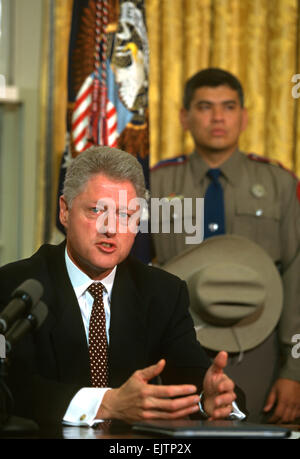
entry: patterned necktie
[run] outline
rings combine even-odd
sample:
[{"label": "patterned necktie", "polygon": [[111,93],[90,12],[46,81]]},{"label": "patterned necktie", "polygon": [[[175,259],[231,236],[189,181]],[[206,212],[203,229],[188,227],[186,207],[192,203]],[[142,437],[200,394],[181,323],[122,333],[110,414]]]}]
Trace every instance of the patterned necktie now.
[{"label": "patterned necktie", "polygon": [[108,348],[106,332],[106,323],[103,296],[104,287],[100,282],[91,284],[88,290],[94,299],[90,320],[89,329],[89,351],[90,359],[91,377],[92,387],[108,387]]},{"label": "patterned necktie", "polygon": [[216,169],[210,169],[206,174],[211,178],[211,182],[209,185],[205,194],[204,205],[204,239],[213,236],[223,234],[225,233],[225,224],[224,201],[223,190],[220,182],[219,181],[219,177],[221,173],[220,169],[214,168]]}]

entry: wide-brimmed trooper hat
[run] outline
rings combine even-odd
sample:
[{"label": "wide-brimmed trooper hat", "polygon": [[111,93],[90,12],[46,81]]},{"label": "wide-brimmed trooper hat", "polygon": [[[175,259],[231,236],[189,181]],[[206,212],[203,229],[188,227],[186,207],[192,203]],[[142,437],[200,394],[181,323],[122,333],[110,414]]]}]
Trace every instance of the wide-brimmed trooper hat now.
[{"label": "wide-brimmed trooper hat", "polygon": [[229,352],[240,352],[254,348],[264,341],[273,331],[279,320],[283,304],[283,292],[282,283],[278,270],[269,255],[257,244],[243,237],[235,235],[213,236],[194,248],[190,249],[175,257],[163,266],[165,270],[176,275],[187,282],[190,298],[190,311],[193,318],[198,341],[205,347],[212,350],[225,350]]}]

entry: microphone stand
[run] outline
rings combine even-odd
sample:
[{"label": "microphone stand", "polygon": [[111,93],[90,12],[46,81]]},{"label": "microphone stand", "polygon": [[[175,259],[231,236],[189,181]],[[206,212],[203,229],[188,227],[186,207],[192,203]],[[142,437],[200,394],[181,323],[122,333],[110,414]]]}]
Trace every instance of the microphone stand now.
[{"label": "microphone stand", "polygon": [[6,335],[5,350],[7,352],[0,356],[0,438],[3,432],[4,436],[10,433],[35,432],[39,430],[38,425],[33,420],[14,416],[12,415],[14,406],[14,400],[12,394],[6,384],[5,379],[7,376],[7,363],[5,359],[12,349],[12,344],[18,341],[23,336],[31,330],[39,327],[46,317],[48,312],[47,307],[41,300],[31,308],[31,310],[25,318],[19,319],[18,318]]},{"label": "microphone stand", "polygon": [[0,429],[5,425],[8,420],[9,416],[9,414],[12,410],[13,404],[13,400],[12,395],[6,384],[4,379],[7,374],[6,369],[5,359],[1,357],[0,362]]},{"label": "microphone stand", "polygon": [[39,429],[38,425],[32,420],[16,416],[12,416],[14,401],[11,392],[5,382],[5,379],[7,375],[7,365],[5,359],[1,358],[0,361],[0,436],[7,436],[7,434],[15,434],[25,432],[37,432]]}]

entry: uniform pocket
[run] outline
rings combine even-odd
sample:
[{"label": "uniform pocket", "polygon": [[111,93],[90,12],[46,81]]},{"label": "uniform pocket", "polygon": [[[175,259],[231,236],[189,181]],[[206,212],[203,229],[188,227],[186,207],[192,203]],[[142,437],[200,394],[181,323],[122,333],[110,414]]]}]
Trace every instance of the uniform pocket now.
[{"label": "uniform pocket", "polygon": [[275,261],[280,260],[280,209],[279,204],[265,200],[250,199],[246,201],[239,201],[236,203],[233,228],[233,233],[249,238],[264,248]]}]

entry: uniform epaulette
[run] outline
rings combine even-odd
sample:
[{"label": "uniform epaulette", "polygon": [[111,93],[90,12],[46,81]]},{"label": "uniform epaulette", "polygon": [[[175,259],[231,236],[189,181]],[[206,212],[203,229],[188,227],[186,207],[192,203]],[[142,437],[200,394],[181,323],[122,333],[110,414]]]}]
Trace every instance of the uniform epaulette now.
[{"label": "uniform epaulette", "polygon": [[300,203],[300,181],[296,174],[292,171],[282,165],[282,163],[277,160],[272,159],[260,156],[256,154],[252,153],[248,154],[247,153],[247,157],[252,160],[258,161],[259,162],[271,164],[281,168],[286,171],[298,182],[297,189],[297,197]]},{"label": "uniform epaulette", "polygon": [[284,166],[280,161],[273,159],[261,156],[253,153],[246,154],[249,159],[264,163],[270,164],[281,168],[289,173],[298,181],[299,181],[299,179],[295,173],[289,169]]},{"label": "uniform epaulette", "polygon": [[160,161],[152,167],[150,169],[151,172],[166,166],[173,165],[180,165],[187,161],[187,155],[182,155],[176,157]]}]

